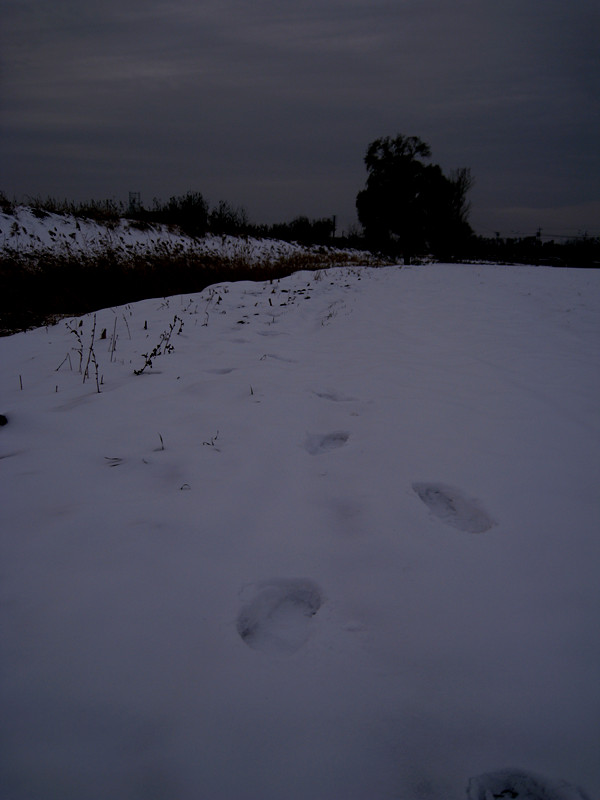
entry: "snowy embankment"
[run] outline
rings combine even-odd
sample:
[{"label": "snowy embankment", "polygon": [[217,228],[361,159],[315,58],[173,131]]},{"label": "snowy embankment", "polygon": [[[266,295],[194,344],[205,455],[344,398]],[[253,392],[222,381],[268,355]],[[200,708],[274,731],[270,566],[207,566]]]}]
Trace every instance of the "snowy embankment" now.
[{"label": "snowy embankment", "polygon": [[149,300],[1,339],[0,450],[2,554],[2,787],[10,800],[105,800],[109,797],[232,800],[415,800],[487,800],[494,797],[576,800],[600,797],[598,572],[600,505],[600,272],[519,267],[432,266],[300,272],[275,283],[224,283],[197,294]]},{"label": "snowy embankment", "polygon": [[[11,214],[0,212],[0,252],[24,256],[62,255],[71,258],[88,258],[109,253],[119,260],[162,254],[179,254],[200,257],[216,257],[234,262],[255,263],[273,262],[304,254],[333,251],[333,248],[309,247],[277,240],[210,234],[200,238],[193,238],[165,225],[157,224],[141,226],[133,220],[123,219],[116,223],[108,225],[87,219],[35,210],[27,206],[16,206]],[[363,259],[366,254],[353,250],[345,250],[348,257],[356,258],[359,254]]]},{"label": "snowy embankment", "polygon": [[357,264],[381,265],[381,259],[363,251],[325,246],[308,246],[272,239],[210,234],[194,238],[171,226],[143,223],[123,219],[109,223],[52,213],[24,206],[6,207],[0,215],[0,335],[43,325],[59,317],[152,297],[199,291],[219,281],[227,280],[280,278],[297,270]]}]

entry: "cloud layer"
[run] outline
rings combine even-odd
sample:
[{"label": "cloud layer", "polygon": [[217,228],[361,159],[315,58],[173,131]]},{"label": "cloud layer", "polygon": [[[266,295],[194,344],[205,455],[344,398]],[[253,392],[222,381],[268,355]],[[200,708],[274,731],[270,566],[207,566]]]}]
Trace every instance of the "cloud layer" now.
[{"label": "cloud layer", "polygon": [[475,176],[472,222],[481,233],[498,228],[505,232],[558,225],[565,234],[596,225],[600,163],[597,146],[600,111],[599,13],[587,2],[508,0],[502,4],[463,0],[451,4],[435,0],[306,0],[292,5],[270,0],[175,1],[141,0],[79,4],[69,0],[49,4],[43,0],[7,0],[3,14],[1,92],[3,190],[10,194],[126,198],[128,190],[140,190],[145,201],[193,189],[202,191],[212,202],[222,198],[245,206],[256,221],[275,221],[302,213],[311,216],[336,215],[347,225],[354,219],[354,198],[364,182],[363,153],[371,139],[400,132],[419,135],[431,144],[434,160],[447,169],[470,165]]}]

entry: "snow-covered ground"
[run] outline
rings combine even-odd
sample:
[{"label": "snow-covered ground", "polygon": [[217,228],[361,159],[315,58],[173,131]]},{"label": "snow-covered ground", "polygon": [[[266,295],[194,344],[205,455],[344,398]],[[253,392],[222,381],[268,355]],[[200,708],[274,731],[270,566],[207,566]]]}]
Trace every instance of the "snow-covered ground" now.
[{"label": "snow-covered ground", "polygon": [[8,800],[384,800],[487,800],[502,797],[560,800],[600,797],[600,580],[600,272],[522,267],[428,265],[301,272],[279,282],[219,284],[197,295],[150,300],[1,339],[0,442],[2,606],[2,796]]},{"label": "snow-covered ground", "polygon": [[[91,220],[45,212],[37,212],[29,206],[16,206],[12,213],[0,212],[0,253],[19,256],[51,254],[72,258],[83,257],[90,258],[108,252],[120,259],[127,260],[135,256],[192,253],[197,256],[217,257],[251,264],[271,262],[313,252],[329,252],[329,248],[304,246],[279,240],[209,234],[200,238],[193,238],[165,225],[155,224],[141,228],[134,221],[123,219],[111,226]],[[365,253],[353,250],[344,250],[349,258],[367,257]]]}]

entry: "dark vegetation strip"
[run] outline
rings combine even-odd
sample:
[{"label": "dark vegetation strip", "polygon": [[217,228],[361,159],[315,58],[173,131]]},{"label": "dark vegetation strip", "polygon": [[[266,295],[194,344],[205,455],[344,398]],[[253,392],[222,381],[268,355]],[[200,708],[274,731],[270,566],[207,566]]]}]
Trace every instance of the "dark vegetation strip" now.
[{"label": "dark vegetation strip", "polygon": [[[125,253],[109,247],[84,253],[70,253],[64,249],[47,247],[31,252],[6,249],[0,253],[0,336],[50,323],[61,316],[78,315],[103,308],[154,297],[199,292],[211,284],[227,281],[248,280],[261,281],[285,277],[301,269],[313,270],[350,263],[375,265],[386,263],[366,250],[365,241],[359,236],[335,239],[331,219],[312,220],[301,216],[289,223],[270,226],[250,224],[244,211],[221,201],[211,209],[199,192],[190,192],[163,202],[156,200],[151,208],[131,207],[110,200],[79,203],[51,198],[27,198],[27,205],[40,220],[52,214],[94,221],[111,231],[126,219],[130,227],[148,230],[160,224],[175,232],[183,233],[200,243],[207,233],[242,237],[273,238],[311,246],[311,250],[278,257],[265,256],[257,264],[253,257],[216,255],[159,241],[151,251]],[[17,204],[0,191],[0,211],[12,215]],[[361,255],[341,251],[335,247],[365,249]]]},{"label": "dark vegetation strip", "polygon": [[150,298],[198,292],[215,283],[244,280],[262,281],[286,277],[299,270],[315,270],[335,266],[382,263],[370,255],[360,256],[323,248],[323,252],[311,251],[254,263],[242,257],[234,258],[202,254],[134,255],[125,260],[110,251],[95,255],[54,256],[50,253],[13,256],[0,255],[0,336],[51,323],[64,316],[77,316],[96,310]]}]

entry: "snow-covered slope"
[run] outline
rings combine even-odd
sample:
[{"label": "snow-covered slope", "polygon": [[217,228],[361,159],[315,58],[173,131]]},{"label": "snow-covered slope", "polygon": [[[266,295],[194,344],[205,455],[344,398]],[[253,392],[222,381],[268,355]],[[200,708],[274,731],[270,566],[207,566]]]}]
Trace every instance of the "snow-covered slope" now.
[{"label": "snow-covered slope", "polygon": [[198,295],[151,300],[1,339],[0,458],[2,554],[2,775],[3,795],[12,800],[105,800],[109,798],[177,798],[181,800],[331,800],[539,798],[569,800],[600,796],[598,577],[600,505],[600,273],[519,267],[429,265],[415,268],[339,269],[294,275],[280,282],[220,284]]},{"label": "snow-covered slope", "polygon": [[[217,256],[224,259],[241,260],[249,264],[271,262],[309,252],[327,252],[328,248],[307,247],[278,240],[208,234],[204,237],[195,239],[167,226],[158,224],[141,227],[132,221],[123,219],[110,226],[92,220],[76,218],[72,216],[37,211],[27,206],[16,206],[11,214],[0,212],[0,252],[22,255],[50,252],[55,255],[73,257],[82,256],[88,258],[108,251],[118,258],[125,260],[135,255],[193,253],[198,256]],[[365,253],[347,249],[348,257],[365,257]]]}]

